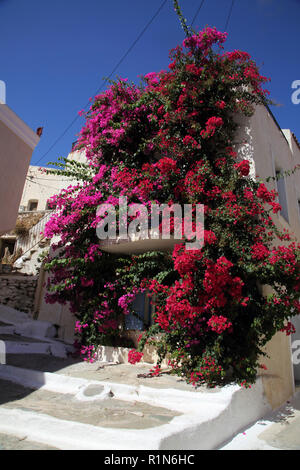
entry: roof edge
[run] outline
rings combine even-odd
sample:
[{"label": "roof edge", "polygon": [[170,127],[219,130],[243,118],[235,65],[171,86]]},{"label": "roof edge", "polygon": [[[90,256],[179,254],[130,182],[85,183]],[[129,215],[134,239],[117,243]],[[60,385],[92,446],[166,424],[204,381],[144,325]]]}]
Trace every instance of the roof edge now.
[{"label": "roof edge", "polygon": [[38,143],[40,139],[38,135],[17,115],[14,111],[5,104],[0,103],[0,121],[1,121],[24,142],[33,149],[35,148]]}]

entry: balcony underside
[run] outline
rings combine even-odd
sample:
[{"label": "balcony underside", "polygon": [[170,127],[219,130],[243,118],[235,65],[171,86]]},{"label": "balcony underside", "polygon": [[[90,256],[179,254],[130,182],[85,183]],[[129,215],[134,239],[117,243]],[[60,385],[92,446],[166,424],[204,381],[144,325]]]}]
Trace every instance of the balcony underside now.
[{"label": "balcony underside", "polygon": [[175,245],[179,243],[183,243],[184,240],[179,239],[175,239],[172,237],[168,239],[161,239],[163,238],[155,239],[151,238],[145,239],[112,239],[100,241],[100,248],[104,251],[109,253],[120,254],[138,254],[143,253],[149,251],[169,251],[173,249]]}]

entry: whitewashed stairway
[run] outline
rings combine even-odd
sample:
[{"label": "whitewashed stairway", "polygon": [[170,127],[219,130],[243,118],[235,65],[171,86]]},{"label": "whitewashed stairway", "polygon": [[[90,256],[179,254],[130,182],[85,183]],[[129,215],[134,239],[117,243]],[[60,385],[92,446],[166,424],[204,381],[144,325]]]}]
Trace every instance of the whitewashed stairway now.
[{"label": "whitewashed stairway", "polygon": [[54,339],[55,329],[48,323],[31,320],[28,315],[0,305],[0,339],[4,338],[7,350],[7,364],[0,364],[0,446],[13,439],[18,440],[30,447],[43,446],[66,450],[76,449],[123,450],[176,450],[217,449],[238,432],[270,411],[270,407],[264,397],[260,379],[249,391],[234,385],[211,391],[204,388],[196,390],[191,386],[183,385],[175,377],[161,377],[154,380],[132,379],[133,374],[146,371],[147,365],[132,366],[127,364],[114,365],[100,362],[90,364],[67,357],[71,347]]}]

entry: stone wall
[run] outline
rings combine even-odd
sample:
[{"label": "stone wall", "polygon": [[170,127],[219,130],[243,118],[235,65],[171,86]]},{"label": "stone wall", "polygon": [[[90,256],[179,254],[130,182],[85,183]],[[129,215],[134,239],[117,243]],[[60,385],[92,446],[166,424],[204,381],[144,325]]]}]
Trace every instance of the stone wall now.
[{"label": "stone wall", "polygon": [[32,313],[34,309],[34,303],[35,295],[37,284],[37,276],[30,276],[8,275],[0,275],[0,304],[4,304],[21,311],[28,313]]}]

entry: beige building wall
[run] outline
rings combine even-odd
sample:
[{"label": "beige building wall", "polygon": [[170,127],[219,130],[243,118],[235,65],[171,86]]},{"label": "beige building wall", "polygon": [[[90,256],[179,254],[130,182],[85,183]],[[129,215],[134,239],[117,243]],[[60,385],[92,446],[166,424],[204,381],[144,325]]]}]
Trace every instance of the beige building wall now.
[{"label": "beige building wall", "polygon": [[61,189],[65,188],[70,184],[70,180],[54,175],[47,175],[42,167],[35,166],[30,166],[28,170],[20,204],[20,211],[30,211],[30,203],[36,203],[36,206],[34,210],[41,211],[48,210],[47,201],[52,196],[59,193]]},{"label": "beige building wall", "polygon": [[[69,343],[74,343],[74,329],[76,320],[74,316],[70,311],[68,304],[62,305],[57,303],[53,304],[49,304],[45,302],[45,295],[47,291],[45,285],[49,275],[41,268],[40,275],[36,295],[34,313],[34,317],[42,321],[49,321],[58,326],[58,334],[59,338]],[[77,184],[74,180],[56,175],[46,175],[44,169],[33,166],[29,168],[27,180],[24,189],[21,202],[21,206],[28,208],[30,201],[38,201],[37,210],[45,210],[47,205],[47,200],[52,196],[59,193],[61,189],[64,189],[71,185]],[[67,158],[70,160],[74,160],[80,163],[86,163],[85,152],[76,151],[70,153]],[[50,241],[55,244],[58,240],[57,239]]]},{"label": "beige building wall", "polygon": [[[300,384],[300,315],[291,318],[291,320],[296,330],[295,334],[291,334],[291,345],[293,358],[294,368],[294,375],[298,385]],[[300,239],[299,233],[300,215],[300,168],[292,175],[291,180],[291,184],[293,184],[295,192],[297,198],[298,212],[295,216],[295,220],[292,221],[299,227],[294,227],[297,234],[298,240]],[[283,130],[284,133],[288,141],[293,155],[293,159],[295,164],[300,164],[300,145],[295,135],[289,130]],[[298,220],[299,224],[297,224]]]},{"label": "beige building wall", "polygon": [[40,138],[5,104],[0,104],[0,160],[1,164],[0,179],[0,235],[10,231],[14,228],[18,212],[23,189],[28,168],[32,153]]},{"label": "beige building wall", "polygon": [[[35,298],[34,312],[33,313],[35,318],[41,321],[48,321],[53,323],[57,328],[58,337],[68,343],[72,344],[75,338],[74,333],[76,319],[73,313],[71,313],[68,302],[64,305],[58,303],[50,304],[45,301],[45,296],[47,292],[46,285],[49,278],[50,274],[44,270],[43,266],[41,266]],[[54,237],[51,242],[55,244],[59,241],[59,237]],[[50,246],[50,254],[53,255],[53,250]]]},{"label": "beige building wall", "polygon": [[45,298],[46,288],[45,290],[44,284],[50,275],[42,270],[42,268],[39,278],[35,303],[35,308],[34,317],[41,321],[49,321],[54,324],[57,328],[58,337],[67,343],[73,344],[75,339],[74,335],[76,318],[73,313],[71,313],[68,302],[64,305],[62,305],[57,303],[53,304],[46,303]]},{"label": "beige building wall", "polygon": [[[251,118],[243,117],[239,119],[241,126],[237,136],[237,150],[240,158],[248,158],[251,162],[251,175],[258,180],[271,176],[275,177],[277,171],[293,170],[296,165],[300,163],[300,150],[295,138],[290,130],[281,130],[270,110],[263,106],[259,106]],[[262,373],[265,392],[270,403],[275,409],[293,395],[295,389],[294,378],[294,370],[292,360],[291,339],[282,332],[278,332],[267,345],[265,349],[270,358],[262,358],[262,362],[267,366],[267,370]],[[286,197],[286,204],[287,214],[281,214],[273,215],[273,219],[280,230],[287,229],[300,242],[300,227],[299,206],[298,202],[300,198],[300,171],[284,178],[284,182]],[[270,189],[278,190],[277,183],[273,181],[265,184]],[[283,241],[277,241],[276,245],[284,245]]]},{"label": "beige building wall", "polygon": [[[14,266],[20,273],[32,275],[36,275],[40,265],[39,256],[44,250],[44,243],[42,239],[41,233],[44,229],[45,224],[51,215],[52,208],[49,207],[48,200],[63,189],[77,183],[70,178],[64,177],[58,175],[46,174],[46,168],[36,166],[27,166],[28,169],[27,174],[23,175],[24,182],[22,190],[22,196],[18,206],[17,232],[10,232],[0,235],[0,258],[4,255],[5,249],[9,249],[10,254],[17,253],[17,250],[22,250],[22,256],[15,261]],[[72,152],[67,158],[81,162],[86,161],[84,153],[80,152]],[[21,233],[22,223],[24,230],[27,226],[27,233]],[[17,225],[14,217],[13,229]]]},{"label": "beige building wall", "polygon": [[[43,211],[48,209],[47,202],[50,197],[59,193],[63,189],[75,183],[69,178],[51,174],[46,174],[46,168],[35,166],[30,166],[28,170],[20,204],[20,211],[29,211],[31,203],[36,203],[34,210]],[[86,161],[84,154],[80,152],[73,152],[69,154],[68,159],[80,162]]]}]

